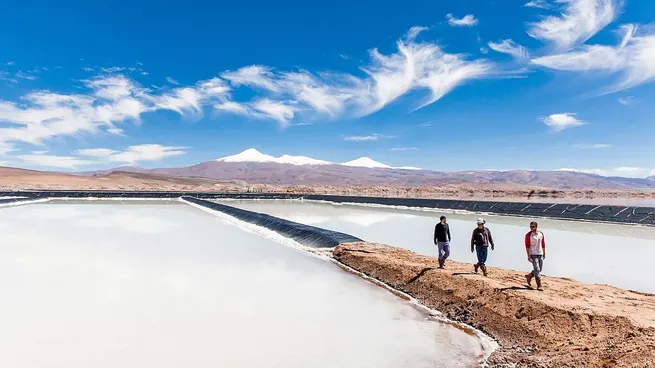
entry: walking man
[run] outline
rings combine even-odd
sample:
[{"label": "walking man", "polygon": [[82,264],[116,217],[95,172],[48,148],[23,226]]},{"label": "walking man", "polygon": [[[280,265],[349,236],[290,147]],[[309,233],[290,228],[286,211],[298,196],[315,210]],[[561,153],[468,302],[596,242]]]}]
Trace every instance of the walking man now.
[{"label": "walking man", "polygon": [[471,242],[471,252],[477,251],[478,263],[474,265],[474,271],[478,274],[478,269],[482,269],[484,276],[487,276],[486,262],[488,253],[488,247],[491,246],[491,250],[494,251],[494,242],[490,230],[485,225],[485,220],[482,218],[477,218],[477,227],[473,231]]},{"label": "walking man", "polygon": [[449,257],[450,253],[450,245],[451,237],[449,229],[449,226],[446,221],[446,217],[442,215],[440,218],[440,222],[435,226],[434,237],[434,242],[438,247],[438,254],[439,268],[445,268],[445,260]]},{"label": "walking man", "polygon": [[533,271],[525,276],[528,286],[531,287],[532,278],[535,278],[538,290],[541,290],[541,272],[543,268],[543,261],[546,257],[546,246],[544,233],[538,230],[538,224],[535,220],[530,223],[530,231],[525,236],[525,244],[528,261],[532,263],[533,267]]}]

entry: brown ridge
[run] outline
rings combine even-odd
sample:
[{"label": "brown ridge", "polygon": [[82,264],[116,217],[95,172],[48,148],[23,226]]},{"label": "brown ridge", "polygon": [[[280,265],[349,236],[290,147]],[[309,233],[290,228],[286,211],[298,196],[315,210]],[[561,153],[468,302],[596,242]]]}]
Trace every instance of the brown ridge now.
[{"label": "brown ridge", "polygon": [[[436,269],[436,258],[418,255],[408,250],[382,245],[362,242],[342,244],[335,249],[334,257],[340,262],[415,298],[428,307],[439,310],[453,320],[465,323],[482,331],[497,339],[501,346],[490,358],[491,367],[509,367],[513,362],[518,367],[655,367],[655,295],[641,292],[634,292],[605,285],[585,284],[566,278],[543,277],[544,291],[526,288],[525,273],[489,267],[489,278],[473,273],[473,265],[448,261],[446,270]],[[526,271],[532,267],[526,262]],[[549,267],[546,259],[545,270]]]}]

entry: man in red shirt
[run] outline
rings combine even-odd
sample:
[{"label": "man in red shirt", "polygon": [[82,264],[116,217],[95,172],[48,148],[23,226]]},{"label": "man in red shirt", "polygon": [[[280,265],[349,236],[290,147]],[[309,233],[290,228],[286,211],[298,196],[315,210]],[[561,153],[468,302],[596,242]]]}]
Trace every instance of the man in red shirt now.
[{"label": "man in red shirt", "polygon": [[531,287],[532,278],[535,278],[538,290],[541,290],[541,276],[540,274],[543,268],[543,261],[546,257],[546,246],[544,233],[538,230],[538,225],[536,221],[532,221],[530,224],[530,231],[525,236],[525,243],[527,258],[533,265],[533,271],[525,276],[528,286]]}]

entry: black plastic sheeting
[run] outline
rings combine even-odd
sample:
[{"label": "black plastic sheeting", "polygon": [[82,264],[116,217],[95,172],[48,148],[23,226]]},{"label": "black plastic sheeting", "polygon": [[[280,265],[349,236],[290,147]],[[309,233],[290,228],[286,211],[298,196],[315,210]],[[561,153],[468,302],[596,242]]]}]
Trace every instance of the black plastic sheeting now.
[{"label": "black plastic sheeting", "polygon": [[545,203],[524,203],[456,200],[366,197],[315,195],[306,195],[304,199],[319,200],[340,203],[375,204],[393,206],[400,206],[424,208],[434,208],[456,210],[528,217],[543,217],[563,219],[647,225],[655,226],[655,208],[649,207],[639,207],[608,205],[580,205]]},{"label": "black plastic sheeting", "polygon": [[342,243],[355,242],[359,242],[363,240],[347,234],[302,224],[286,220],[265,214],[245,210],[192,197],[185,196],[181,198],[191,203],[224,213],[243,221],[269,229],[294,240],[299,243],[306,246],[316,248],[332,248]]},{"label": "black plastic sheeting", "polygon": [[155,191],[103,191],[105,190],[91,191],[61,190],[41,190],[37,191],[6,191],[0,192],[0,198],[6,196],[22,196],[34,198],[123,198],[154,199],[179,198],[185,196],[189,196],[197,198],[216,199],[301,199],[301,195],[288,194],[238,193],[187,192]]},{"label": "black plastic sheeting", "polygon": [[200,199],[303,199],[325,201],[339,203],[375,204],[382,205],[456,210],[538,218],[543,217],[561,219],[644,225],[655,226],[655,207],[575,205],[569,204],[497,202],[489,201],[453,200],[431,199],[391,198],[325,195],[307,195],[278,193],[222,193],[200,192],[104,191],[82,191],[48,190],[46,191],[14,191],[0,192],[0,198],[4,196],[23,196],[33,198],[165,198],[193,197]]},{"label": "black plastic sheeting", "polygon": [[13,203],[17,203],[29,201],[33,201],[35,199],[33,198],[1,198],[0,196],[0,205]]}]

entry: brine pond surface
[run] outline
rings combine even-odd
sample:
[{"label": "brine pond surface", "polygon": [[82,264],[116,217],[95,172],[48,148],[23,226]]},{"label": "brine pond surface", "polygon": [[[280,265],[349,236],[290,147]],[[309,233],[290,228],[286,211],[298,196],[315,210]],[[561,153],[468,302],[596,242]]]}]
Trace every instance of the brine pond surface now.
[{"label": "brine pond surface", "polygon": [[[228,200],[221,203],[253,211],[260,212],[301,223],[350,234],[365,240],[405,248],[424,255],[437,256],[437,249],[433,242],[434,227],[442,214],[447,216],[452,238],[450,258],[458,261],[476,263],[476,255],[470,251],[470,240],[478,215],[457,213],[446,210],[441,212],[348,204],[337,204],[292,200]],[[544,232],[547,245],[547,255],[542,272],[546,275],[572,278],[582,282],[606,284],[628,289],[655,293],[655,269],[652,264],[655,257],[655,228],[634,226],[541,219],[534,219],[538,221],[540,230]],[[527,260],[524,244],[524,236],[529,230],[529,222],[533,219],[504,216],[483,216],[495,242],[495,251],[490,251],[486,265],[529,272],[533,267]]]},{"label": "brine pond surface", "polygon": [[333,263],[247,231],[211,214],[178,202],[162,202],[71,201],[34,204],[0,208],[0,288],[2,295],[0,306],[0,366],[16,368],[47,367],[75,368],[81,367],[383,367],[473,367],[481,356],[484,340],[448,324],[436,321],[400,297],[355,275],[345,272]]}]

